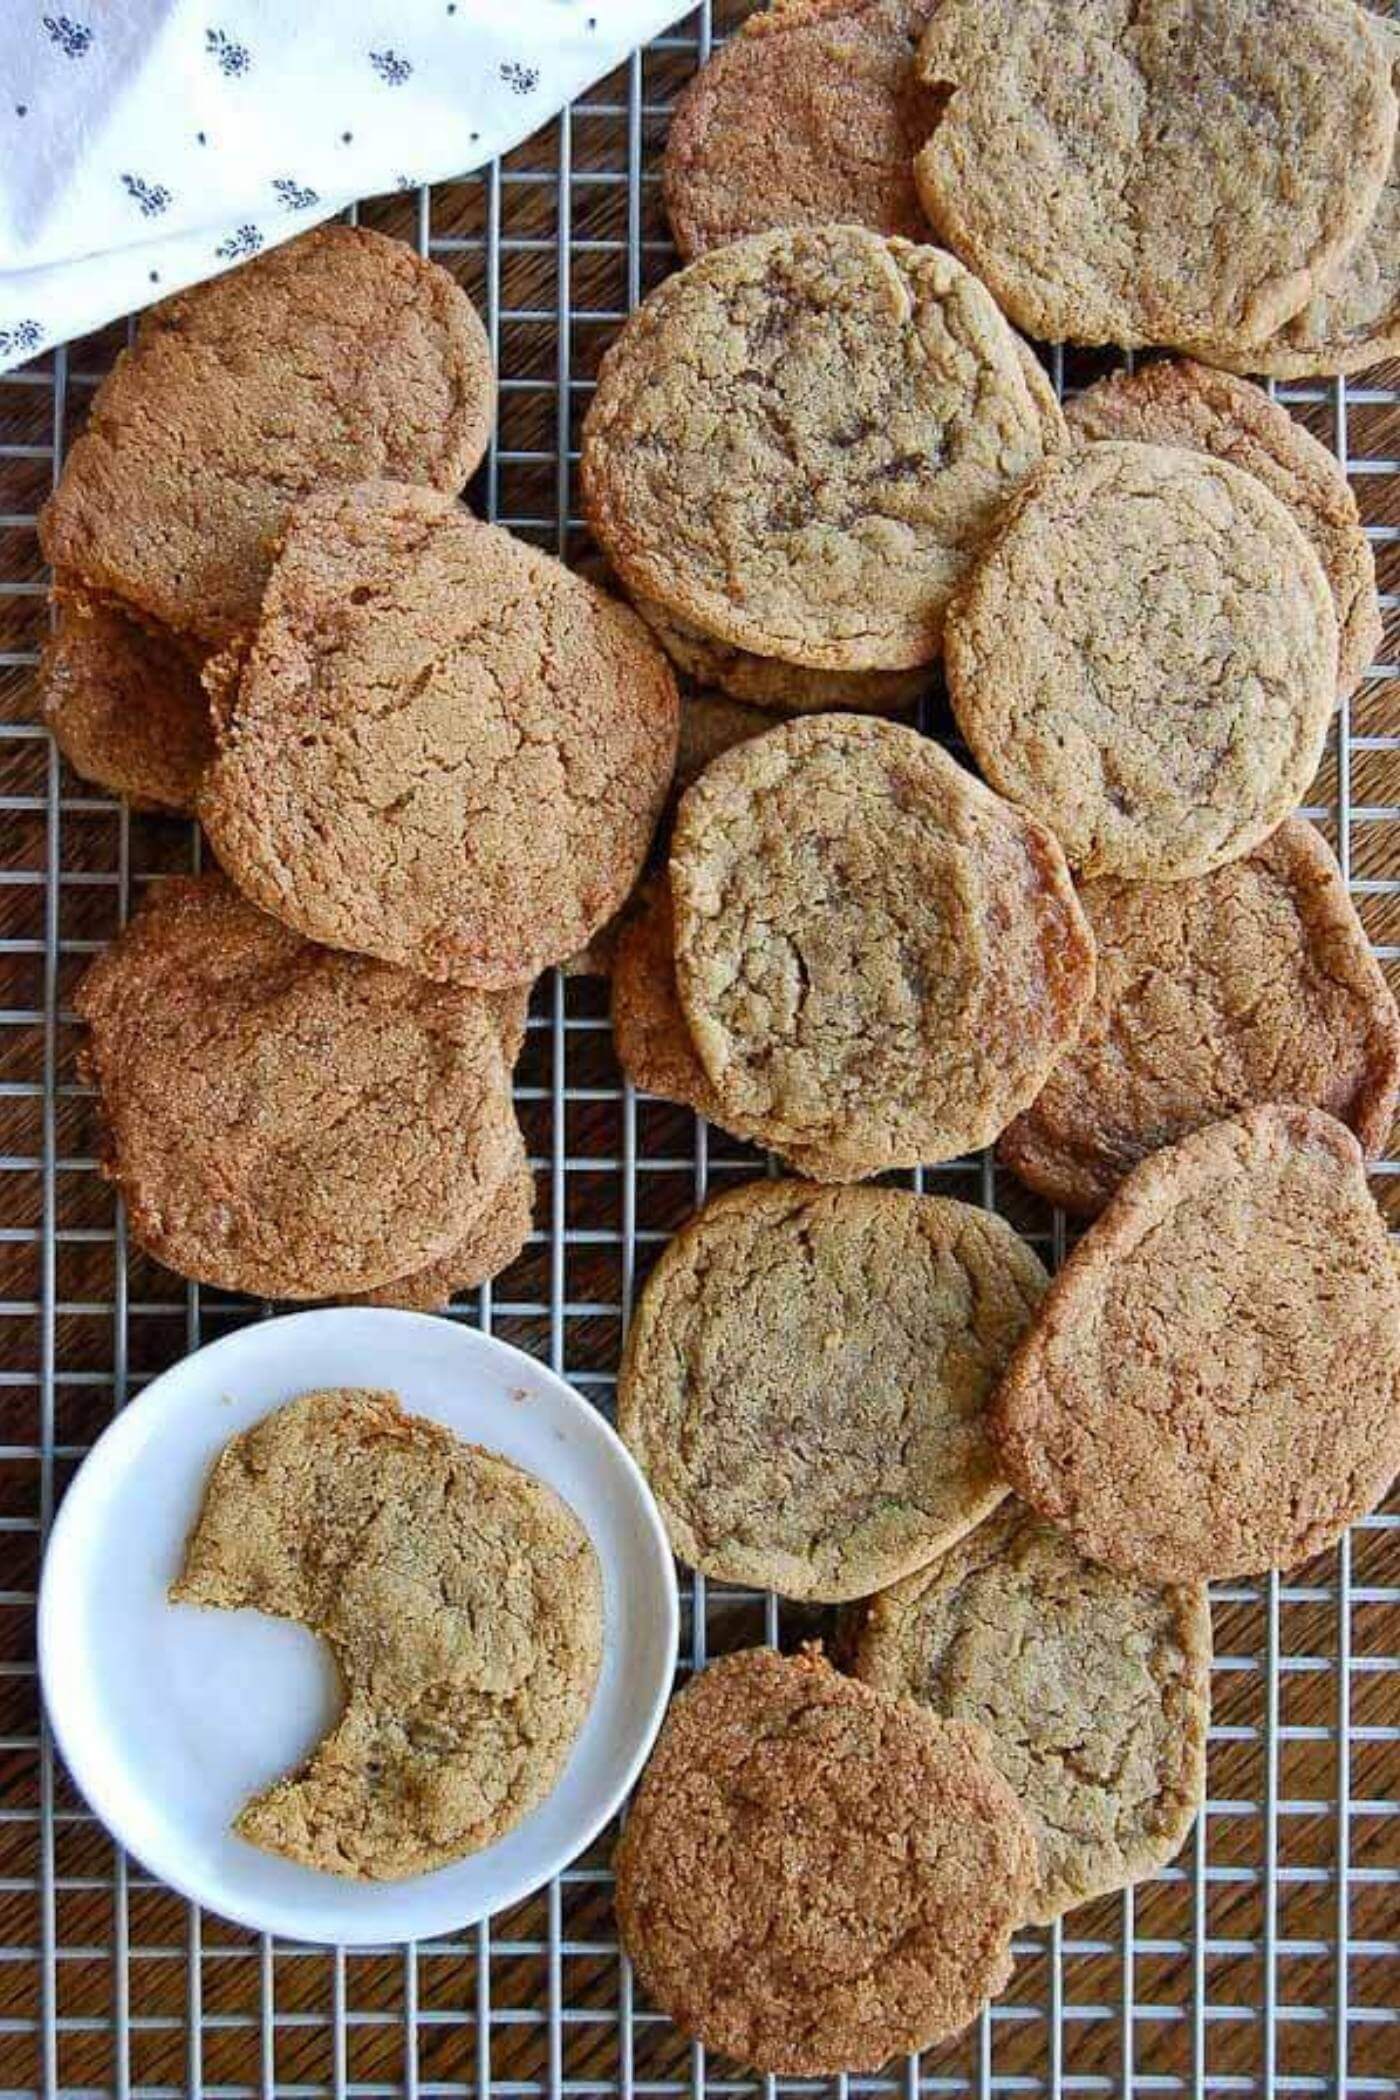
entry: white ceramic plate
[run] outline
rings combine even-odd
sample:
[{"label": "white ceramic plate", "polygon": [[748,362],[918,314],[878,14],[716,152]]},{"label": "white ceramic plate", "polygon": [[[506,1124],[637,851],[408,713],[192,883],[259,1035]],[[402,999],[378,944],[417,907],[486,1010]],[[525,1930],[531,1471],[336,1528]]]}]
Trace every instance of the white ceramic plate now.
[{"label": "white ceramic plate", "polygon": [[[599,1833],[638,1774],[663,1715],[672,1680],[678,1609],[671,1554],[653,1500],[631,1457],[602,1417],[559,1378],[512,1347],[441,1318],[384,1309],[319,1309],[251,1325],[200,1350],[153,1382],[101,1436],[63,1501],[50,1538],[39,1603],[39,1659],[49,1714],[69,1772],[113,1834],[146,1868],[187,1896],[245,1926],[298,1939],[360,1945],[438,1936],[518,1900],[553,1876]],[[213,1460],[230,1437],[300,1392],[358,1385],[393,1389],[406,1405],[543,1478],[568,1502],[592,1538],[604,1576],[605,1645],[600,1677],[587,1720],[554,1792],[523,1822],[494,1845],[449,1867],[399,1883],[354,1883],[270,1857],[234,1835],[229,1825],[246,1798],[300,1761],[334,1718],[338,1694],[330,1657],[306,1629],[257,1614],[172,1606],[166,1599]]]}]

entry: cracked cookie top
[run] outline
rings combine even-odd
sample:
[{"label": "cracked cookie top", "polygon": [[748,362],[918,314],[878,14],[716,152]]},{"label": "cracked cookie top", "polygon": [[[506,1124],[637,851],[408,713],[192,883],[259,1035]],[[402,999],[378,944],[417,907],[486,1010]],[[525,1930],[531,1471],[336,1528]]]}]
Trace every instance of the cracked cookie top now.
[{"label": "cracked cookie top", "polygon": [[1157,1586],[1084,1560],[1063,1533],[1011,1499],[935,1562],[870,1601],[856,1641],[855,1675],[889,1696],[915,1698],[941,1716],[977,1723],[987,1731],[994,1759],[1036,1827],[1040,1874],[1026,1912],[1027,1923],[1047,1924],[1067,1909],[1140,1880],[1176,1855],[1204,1797],[1210,1697],[1211,1623],[1206,1585]]},{"label": "cracked cookie top", "polygon": [[595,1550],[574,1514],[545,1483],[429,1419],[404,1413],[394,1393],[342,1388],[303,1395],[231,1440],[214,1466],[171,1601],[227,1609],[250,1608],[300,1622],[329,1643],[346,1698],[340,1718],[301,1768],[248,1801],[234,1825],[247,1841],[311,1868],[360,1879],[399,1879],[428,1871],[489,1845],[519,1822],[551,1788],[588,1711],[603,1650],[602,1591]]},{"label": "cracked cookie top", "polygon": [[214,748],[209,706],[200,681],[199,650],[184,647],[176,636],[139,625],[115,606],[94,601],[71,578],[55,578],[56,625],[42,656],[43,718],[65,758],[81,777],[125,798],[134,808],[192,814],[200,780]]},{"label": "cracked cookie top", "polygon": [[1033,384],[1020,345],[982,286],[949,255],[849,225],[772,230],[709,253],[654,291],[605,357],[583,434],[581,482],[589,522],[625,587],[717,640],[760,655],[828,669],[910,668],[938,655],[945,603],[1006,497],[1064,429],[1044,382]]},{"label": "cracked cookie top", "polygon": [[1310,823],[1291,818],[1251,854],[1193,882],[1150,883],[1104,879],[1081,886],[1079,896],[1094,933],[1097,955],[1096,993],[1078,1036],[1055,1066],[1037,1100],[1001,1136],[1000,1157],[1029,1186],[1077,1213],[1096,1213],[1139,1159],[1202,1125],[1264,1101],[1311,1102],[1350,1126],[1369,1155],[1385,1149],[1400,1081],[1400,1015],[1330,849]]},{"label": "cracked cookie top", "polygon": [[1400,1275],[1353,1135],[1317,1108],[1268,1105],[1199,1131],[1137,1166],[1058,1274],[991,1407],[999,1453],[1015,1491],[1098,1561],[1163,1582],[1223,1578],[1294,1566],[1333,1544],[1349,1523],[1376,1506],[1400,1465]]},{"label": "cracked cookie top", "polygon": [[519,1156],[508,1069],[521,995],[484,996],[310,944],[242,899],[219,875],[166,878],[76,989],[75,1008],[89,1028],[83,1066],[98,1088],[106,1135],[106,1171],[125,1197],[133,1237],[177,1273],[223,1288],[276,1299],[358,1294],[424,1267],[456,1249]]},{"label": "cracked cookie top", "polygon": [[1105,441],[1041,467],[1024,488],[949,613],[945,663],[953,709],[974,758],[991,785],[1050,826],[1076,872],[1173,880],[1201,874],[1250,850],[1302,801],[1321,756],[1337,693],[1337,622],[1322,565],[1293,518],[1257,477],[1221,459],[1162,445]]},{"label": "cracked cookie top", "polygon": [[380,476],[457,491],[486,450],[494,404],[494,382],[485,330],[466,296],[442,268],[419,258],[407,244],[360,228],[331,223],[153,308],[95,397],[89,424],[69,452],[62,480],[40,519],[44,556],[99,594],[118,598],[140,615],[214,645],[225,643],[255,621],[273,546],[294,502],[319,484]]},{"label": "cracked cookie top", "polygon": [[1076,1029],[1093,987],[1093,946],[1059,849],[1047,829],[999,799],[917,731],[870,718],[823,715],[790,722],[719,757],[681,800],[670,865],[679,997],[697,1054],[723,1110],[792,1156],[821,1152],[824,1178],[849,1178],[950,1158],[990,1141],[1032,1098]]},{"label": "cracked cookie top", "polygon": [[249,649],[227,665],[219,755],[205,779],[199,814],[219,858],[254,901],[314,939],[394,960],[427,976],[487,987],[522,983],[581,948],[624,900],[640,869],[671,780],[677,740],[678,696],[666,659],[633,613],[544,554],[475,519],[446,495],[389,483],[321,490],[292,515]]},{"label": "cracked cookie top", "polygon": [[1048,1283],[1040,1262],[1002,1219],[968,1205],[894,1189],[824,1188],[805,1182],[757,1182],[714,1199],[670,1242],[647,1283],[630,1327],[618,1394],[618,1427],[648,1477],[678,1557],[718,1579],[827,1603],[864,1596],[927,1562],[994,1507],[1006,1490],[986,1429],[985,1404]]},{"label": "cracked cookie top", "polygon": [[1041,340],[1141,346],[1163,344],[1244,361],[1312,298],[1360,241],[1376,208],[1395,148],[1396,112],[1388,57],[1373,26],[1350,0],[941,0],[922,42],[918,70],[942,107],[914,169],[920,196],[937,234],[983,279],[1013,322]]},{"label": "cracked cookie top", "polygon": [[776,2074],[815,2075],[871,2070],[961,2029],[1011,1976],[1010,1936],[1022,1919],[1035,1872],[1034,1837],[979,1728],[944,1720],[841,1676],[812,1651],[787,1659],[770,1650],[747,1650],[713,1663],[674,1701],[624,1825],[616,1856],[616,1903],[621,1939],[651,1997],[684,2031],[745,2066]]}]

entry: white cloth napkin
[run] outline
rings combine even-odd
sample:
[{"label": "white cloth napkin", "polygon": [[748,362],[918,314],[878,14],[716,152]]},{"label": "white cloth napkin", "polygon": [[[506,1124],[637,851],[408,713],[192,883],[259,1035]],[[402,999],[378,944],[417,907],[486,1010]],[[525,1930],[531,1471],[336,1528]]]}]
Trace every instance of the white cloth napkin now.
[{"label": "white cloth napkin", "polygon": [[0,0],[0,370],[225,269],[333,214],[358,198],[459,175],[507,151],[684,10],[677,0],[199,0]]}]

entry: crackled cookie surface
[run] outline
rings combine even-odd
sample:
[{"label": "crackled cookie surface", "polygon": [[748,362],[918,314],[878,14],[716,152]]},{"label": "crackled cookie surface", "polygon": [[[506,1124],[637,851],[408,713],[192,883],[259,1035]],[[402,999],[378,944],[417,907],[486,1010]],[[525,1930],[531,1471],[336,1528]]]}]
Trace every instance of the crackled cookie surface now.
[{"label": "crackled cookie surface", "polygon": [[915,1698],[939,1715],[976,1723],[987,1731],[994,1759],[1036,1827],[1040,1874],[1027,1911],[1028,1922],[1043,1924],[1095,1896],[1127,1886],[1173,1858],[1184,1840],[1204,1796],[1210,1699],[1211,1623],[1206,1585],[1160,1586],[1085,1561],[1063,1533],[1011,1499],[937,1560],[870,1601],[857,1640],[854,1671],[865,1682],[891,1696]]},{"label": "crackled cookie surface", "polygon": [[56,580],[57,624],[43,654],[40,676],[44,719],[68,762],[82,778],[125,798],[135,808],[183,814],[193,812],[200,779],[215,750],[208,703],[201,686],[197,658],[171,635],[150,633],[115,607],[95,602],[62,579]]},{"label": "crackled cookie surface", "polygon": [[1301,802],[1321,756],[1337,690],[1337,625],[1330,592],[1317,556],[1284,506],[1252,475],[1220,459],[1153,444],[1105,441],[1040,469],[1015,503],[950,613],[945,648],[953,711],[989,784],[1051,826],[1076,872],[1172,880],[1203,873],[1250,850]]},{"label": "crackled cookie surface", "polygon": [[1253,474],[1284,504],[1317,554],[1332,593],[1339,632],[1338,694],[1343,699],[1355,689],[1381,644],[1382,632],[1373,555],[1361,524],[1355,497],[1338,460],[1287,409],[1250,383],[1186,359],[1165,359],[1114,374],[1068,402],[1065,413],[1072,433],[1089,440],[1129,440],[1184,448],[1222,459]]},{"label": "crackled cookie surface", "polygon": [[331,223],[153,308],[95,397],[89,425],[75,443],[39,527],[46,558],[90,587],[173,629],[221,645],[254,623],[275,542],[294,502],[318,484],[382,476],[457,491],[485,452],[495,400],[486,332],[466,296],[442,268],[419,258],[408,244],[362,229]]},{"label": "crackled cookie surface", "polygon": [[667,662],[633,613],[556,562],[434,492],[382,482],[322,491],[299,508],[282,543],[247,660],[233,673],[218,757],[205,780],[199,814],[219,858],[251,898],[312,938],[398,962],[425,975],[485,987],[521,984],[581,948],[621,903],[638,875],[671,780],[677,736],[678,698]]},{"label": "crackled cookie surface", "polygon": [[993,796],[941,749],[909,728],[863,718],[819,715],[792,722],[719,758],[683,798],[673,837],[671,871],[678,992],[696,1052],[725,1113],[762,1128],[781,1149],[816,1150],[848,1180],[892,1167],[947,1159],[990,1140],[1030,1100],[1077,1027],[1093,986],[1093,946],[1056,843],[1044,827]]},{"label": "crackled cookie surface", "polygon": [[1171,346],[1245,356],[1298,313],[1363,237],[1381,194],[1395,144],[1396,106],[1380,36],[1350,0],[941,0],[921,45],[919,71],[941,110],[914,167],[920,195],[937,234],[981,277],[1013,321],[1040,340]]},{"label": "crackled cookie surface", "polygon": [[141,1245],[180,1274],[230,1289],[279,1299],[359,1293],[436,1262],[476,1228],[480,1208],[516,1159],[519,1139],[510,1097],[508,1033],[496,999],[310,944],[252,907],[218,876],[166,878],[77,988],[75,1007],[89,1029],[84,1066],[97,1085],[107,1139],[105,1169],[126,1198],[131,1232]]},{"label": "crackled cookie surface", "polygon": [[1350,1126],[1369,1155],[1383,1150],[1394,1114],[1400,1071],[1400,1015],[1331,851],[1311,824],[1291,818],[1251,854],[1193,882],[1151,883],[1103,879],[1083,885],[1078,895],[1094,932],[1097,956],[1096,992],[1081,1029],[1032,1105],[999,1141],[1002,1160],[1037,1191],[1079,1213],[1096,1212],[1139,1159],[1201,1126],[1267,1100],[1312,1103]]},{"label": "crackled cookie surface", "polygon": [[304,1395],[231,1440],[214,1467],[172,1601],[231,1609],[250,1607],[305,1624],[330,1644],[345,1686],[345,1711],[302,1768],[249,1801],[234,1826],[250,1842],[309,1867],[361,1879],[400,1879],[449,1863],[494,1841],[518,1823],[553,1786],[587,1713],[602,1656],[602,1585],[592,1544],[571,1511],[544,1483],[427,1419],[406,1414],[393,1393],[345,1388]]},{"label": "crackled cookie surface", "polygon": [[865,1595],[928,1561],[987,1513],[1006,1491],[986,1430],[985,1403],[1047,1285],[1044,1269],[1004,1220],[963,1204],[893,1189],[830,1189],[795,1181],[755,1183],[712,1200],[669,1245],[649,1279],[631,1325],[619,1389],[619,1429],[648,1477],[679,1558],[719,1579],[831,1603]]},{"label": "crackled cookie surface", "polygon": [[1160,1581],[1226,1577],[1295,1565],[1333,1544],[1348,1524],[1377,1504],[1400,1465],[1400,1279],[1354,1136],[1316,1108],[1267,1105],[1199,1131],[1138,1166],[1056,1276],[1034,1329],[1019,1350],[991,1408],[999,1451],[1015,1491],[1098,1561]]},{"label": "crackled cookie surface", "polygon": [[616,1856],[618,1929],[645,1990],[686,2032],[743,2065],[778,2074],[817,2075],[878,2069],[892,2058],[961,2029],[1010,1977],[1010,1934],[1023,1918],[1036,1867],[1033,1835],[980,1730],[934,1717],[839,1675],[814,1653],[786,1659],[769,1650],[749,1650],[711,1664],[674,1702],[627,1818]]},{"label": "crackled cookie surface", "polygon": [[946,601],[1008,494],[1048,449],[1045,387],[1031,387],[1018,342],[981,285],[949,255],[851,226],[771,230],[709,253],[665,283],[638,309],[605,359],[584,430],[581,475],[586,510],[596,536],[627,588],[715,639],[766,656],[828,669],[911,668],[937,655]]}]

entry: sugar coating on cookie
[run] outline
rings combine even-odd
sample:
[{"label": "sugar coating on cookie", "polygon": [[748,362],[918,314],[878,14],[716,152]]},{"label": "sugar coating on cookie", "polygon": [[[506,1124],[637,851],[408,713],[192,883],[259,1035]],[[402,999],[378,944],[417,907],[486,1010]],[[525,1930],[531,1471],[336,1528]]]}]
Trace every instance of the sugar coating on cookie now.
[{"label": "sugar coating on cookie", "polygon": [[199,814],[219,858],[253,900],[312,938],[400,963],[427,976],[487,987],[520,984],[579,949],[622,903],[640,871],[671,780],[677,736],[678,696],[666,659],[632,612],[554,561],[433,491],[382,482],[320,491],[295,512],[278,553],[250,650],[235,670],[216,761],[205,780]]},{"label": "sugar coating on cookie", "polygon": [[430,982],[393,967],[315,946],[255,909],[217,875],[166,878],[77,988],[74,1004],[89,1031],[82,1062],[98,1091],[106,1138],[104,1169],[121,1190],[135,1241],[178,1273],[226,1289],[275,1298],[310,1298],[367,1291],[446,1256],[475,1225],[518,1154],[504,1023],[497,998]]},{"label": "sugar coating on cookie", "polygon": [[1072,434],[1090,441],[1123,440],[1156,443],[1208,454],[1252,473],[1283,503],[1316,551],[1333,596],[1339,635],[1338,698],[1345,698],[1358,686],[1382,640],[1374,560],[1348,479],[1336,457],[1281,405],[1250,383],[1187,359],[1163,359],[1103,379],[1067,404],[1066,415]]},{"label": "sugar coating on cookie", "polygon": [[447,273],[400,241],[336,223],[321,227],[237,270],[198,285],[153,309],[95,397],[88,425],[69,452],[62,480],[40,519],[45,558],[140,614],[213,645],[227,642],[255,620],[273,546],[293,503],[319,484],[382,476],[457,491],[486,450],[494,407],[494,380],[485,330],[466,296]]},{"label": "sugar coating on cookie", "polygon": [[1050,825],[1076,872],[1172,880],[1199,875],[1250,850],[1301,802],[1320,760],[1337,692],[1337,623],[1322,565],[1293,518],[1255,476],[1222,460],[1162,445],[1105,441],[1040,469],[1016,500],[949,614],[945,663],[953,709],[976,762],[993,788]]},{"label": "sugar coating on cookie", "polygon": [[670,123],[661,177],[668,218],[683,259],[769,227],[850,222],[918,241],[928,230],[913,181],[912,161],[934,122],[935,101],[917,78],[914,58],[934,0],[777,0],[749,16],[732,39],[698,72],[677,100]]},{"label": "sugar coating on cookie", "polygon": [[969,1205],[894,1189],[838,1188],[782,1181],[753,1183],[712,1200],[668,1245],[648,1280],[630,1326],[618,1393],[618,1427],[649,1480],[678,1557],[713,1577],[801,1599],[838,1603],[880,1589],[932,1558],[988,1513],[1006,1491],[985,1424],[986,1402],[1049,1282],[1039,1261],[1003,1220]]},{"label": "sugar coating on cookie", "polygon": [[624,586],[709,636],[760,655],[828,669],[909,669],[937,656],[947,599],[1008,495],[1048,448],[1045,389],[1032,387],[1019,344],[982,285],[949,255],[851,225],[770,230],[709,253],[652,292],[605,357],[582,437],[581,484],[588,520]]},{"label": "sugar coating on cookie", "polygon": [[697,1055],[725,1112],[768,1130],[774,1142],[844,1162],[844,1179],[952,1157],[990,1141],[1032,1098],[1076,1029],[1093,987],[1093,946],[1059,849],[1049,831],[996,797],[917,731],[867,717],[811,716],[787,724],[718,758],[681,801],[670,866],[679,996]]},{"label": "sugar coating on cookie", "polygon": [[56,625],[43,653],[40,672],[44,721],[69,764],[83,779],[127,800],[134,809],[183,814],[192,813],[202,773],[213,755],[214,741],[208,703],[200,682],[198,656],[171,635],[141,627],[118,608],[91,600],[67,578],[55,579]]},{"label": "sugar coating on cookie", "polygon": [[814,1653],[786,1659],[769,1650],[748,1650],[711,1664],[675,1701],[627,1818],[615,1859],[620,1937],[648,1994],[686,2033],[745,2066],[774,2074],[819,2075],[874,2069],[962,2028],[1011,1976],[1010,1935],[1023,1918],[1036,1871],[1034,1837],[979,1728],[948,1722],[840,1676]]},{"label": "sugar coating on cookie", "polygon": [[1096,1213],[1140,1159],[1205,1124],[1265,1101],[1295,1101],[1321,1107],[1352,1129],[1369,1155],[1385,1149],[1400,1083],[1400,1015],[1333,856],[1314,826],[1290,818],[1255,852],[1204,877],[1176,884],[1103,879],[1082,885],[1079,896],[1094,933],[1097,956],[1096,993],[1077,1038],[1054,1067],[1037,1101],[1002,1134],[999,1157],[1033,1188],[1077,1213]]},{"label": "sugar coating on cookie", "polygon": [[358,1879],[392,1881],[432,1870],[491,1844],[520,1821],[553,1787],[586,1716],[602,1658],[602,1584],[593,1545],[572,1511],[545,1483],[428,1419],[406,1414],[393,1392],[341,1389],[305,1394],[232,1439],[215,1464],[171,1599],[226,1610],[249,1607],[304,1624],[330,1644],[344,1686],[344,1712],[300,1769],[248,1801],[234,1827],[250,1842],[302,1865]]},{"label": "sugar coating on cookie", "polygon": [[996,1763],[1034,1823],[1039,1847],[1039,1878],[1027,1908],[1027,1922],[1045,1924],[1074,1906],[1133,1883],[1175,1857],[1204,1798],[1210,1700],[1211,1620],[1205,1584],[1157,1585],[1084,1560],[1064,1533],[1009,1499],[964,1539],[924,1568],[870,1601],[855,1643],[856,1676],[890,1696],[915,1698],[941,1716],[977,1723],[986,1730]]},{"label": "sugar coating on cookie", "polygon": [[1395,144],[1396,103],[1379,37],[1350,0],[940,0],[921,45],[919,69],[941,110],[914,167],[920,197],[938,236],[978,273],[1015,324],[1043,340],[1240,352],[1269,338],[1316,294],[1362,237],[1379,200]]},{"label": "sugar coating on cookie", "polygon": [[1317,1108],[1271,1105],[1207,1127],[1144,1161],[1128,1178],[1059,1273],[992,1406],[1000,1457],[1016,1492],[1105,1564],[1164,1582],[1225,1577],[1294,1566],[1335,1543],[1348,1524],[1377,1505],[1400,1466],[1400,1277],[1351,1132]]}]

